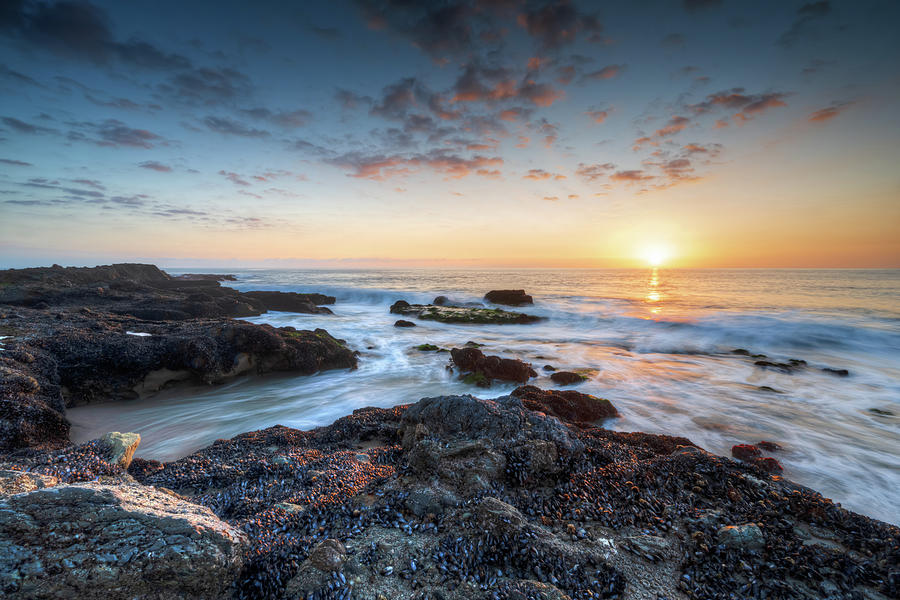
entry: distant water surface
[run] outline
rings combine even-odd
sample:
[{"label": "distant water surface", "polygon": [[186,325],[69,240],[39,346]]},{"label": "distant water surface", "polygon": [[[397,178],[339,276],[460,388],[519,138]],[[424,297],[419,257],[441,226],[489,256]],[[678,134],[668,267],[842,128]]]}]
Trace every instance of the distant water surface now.
[{"label": "distant water surface", "polygon": [[[682,435],[713,452],[729,456],[732,444],[773,440],[786,447],[779,455],[786,477],[816,489],[853,510],[894,523],[900,522],[900,270],[229,270],[239,281],[224,283],[241,290],[260,289],[327,293],[337,297],[333,315],[270,313],[248,321],[308,329],[322,327],[361,352],[359,370],[333,371],[307,377],[285,376],[241,378],[223,386],[167,390],[142,401],[86,406],[69,411],[78,442],[111,430],[141,432],[140,456],[170,461],[219,439],[277,424],[306,429],[327,424],[363,405],[387,407],[435,395],[467,393],[489,398],[510,392],[514,385],[497,385],[487,390],[464,385],[445,369],[449,355],[418,352],[411,347],[427,342],[449,348],[470,340],[485,344],[485,352],[530,361],[541,375],[533,384],[555,388],[541,367],[547,363],[561,369],[596,369],[594,376],[577,390],[611,399],[623,417],[606,424],[613,429]],[[397,299],[428,303],[438,294],[462,302],[480,301],[488,289],[523,288],[535,298],[535,306],[520,309],[548,318],[534,325],[449,325],[421,321],[416,328],[396,329],[387,308]],[[771,360],[803,359],[810,366],[791,375],[755,367],[753,359],[730,353],[737,348],[768,355]],[[850,377],[839,377],[821,370],[825,368],[848,369]]]}]

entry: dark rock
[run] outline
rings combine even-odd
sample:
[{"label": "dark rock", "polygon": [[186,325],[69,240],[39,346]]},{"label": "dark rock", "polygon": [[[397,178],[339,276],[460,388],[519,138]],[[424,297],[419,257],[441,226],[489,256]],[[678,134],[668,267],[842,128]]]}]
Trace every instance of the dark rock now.
[{"label": "dark rock", "polygon": [[408,328],[411,327],[416,327],[416,324],[410,321],[409,321],[401,319],[395,322],[394,325],[396,327]]},{"label": "dark rock", "polygon": [[513,390],[512,395],[522,400],[523,405],[527,408],[553,416],[567,422],[594,422],[619,416],[617,410],[608,400],[571,390],[560,391],[554,390],[542,390],[534,386],[522,386]]},{"label": "dark rock", "polygon": [[244,295],[262,302],[267,310],[314,314],[333,314],[331,310],[316,304],[332,304],[336,301],[334,297],[317,294],[304,294],[291,292],[269,291],[248,291]]},{"label": "dark rock", "polygon": [[450,303],[449,298],[446,296],[440,295],[435,298],[432,302],[432,304],[438,306],[442,306],[446,305]]},{"label": "dark rock", "polygon": [[762,455],[760,450],[757,446],[748,444],[739,444],[733,446],[731,450],[732,456],[746,462],[749,462]]},{"label": "dark rock", "polygon": [[781,363],[765,360],[759,360],[754,363],[755,366],[779,371],[790,374],[799,369],[807,366],[806,361],[795,359],[791,359],[785,363]]},{"label": "dark rock", "polygon": [[451,359],[462,371],[481,375],[488,380],[497,379],[522,383],[526,382],[531,377],[536,377],[537,373],[533,370],[529,364],[517,359],[510,359],[493,356],[485,356],[482,351],[476,348],[453,348],[451,352]]},{"label": "dark rock", "polygon": [[195,281],[199,280],[208,281],[215,281],[219,282],[224,281],[237,281],[237,278],[231,274],[201,274],[189,273],[187,274],[183,274],[171,276],[174,279],[178,280]]},{"label": "dark rock", "polygon": [[513,306],[528,305],[533,304],[533,300],[532,296],[525,294],[525,290],[493,290],[487,293],[484,298],[491,303]]},{"label": "dark rock", "polygon": [[719,529],[716,534],[718,543],[730,548],[749,550],[760,550],[765,547],[765,539],[761,530],[754,522],[736,526],[726,526]]},{"label": "dark rock", "polygon": [[744,356],[750,356],[751,353],[747,350],[742,348],[738,348],[731,351],[732,354]]},{"label": "dark rock", "polygon": [[756,458],[752,461],[755,466],[769,473],[779,473],[783,472],[783,468],[779,461],[774,458],[768,457]]},{"label": "dark rock", "polygon": [[556,371],[556,368],[551,365],[545,365],[541,368],[545,371],[552,372]]},{"label": "dark rock", "polygon": [[760,441],[755,445],[763,450],[770,452],[779,451],[783,448],[778,443],[769,441]]},{"label": "dark rock", "polygon": [[877,408],[869,408],[868,411],[873,414],[880,416],[895,416],[894,412],[890,410]]},{"label": "dark rock", "polygon": [[342,543],[335,539],[326,539],[311,549],[309,556],[309,560],[312,565],[321,571],[328,573],[340,570],[346,560],[347,556],[346,549]]},{"label": "dark rock", "polygon": [[435,345],[426,343],[427,344],[421,344],[414,347],[417,350],[423,352],[436,352],[441,351],[440,347]]},{"label": "dark rock", "polygon": [[838,369],[826,367],[821,371],[837,376],[842,377],[848,377],[850,374],[847,369]]},{"label": "dark rock", "polygon": [[578,373],[565,371],[558,371],[553,373],[550,377],[552,381],[561,385],[567,385],[581,383],[587,380],[588,378]]}]

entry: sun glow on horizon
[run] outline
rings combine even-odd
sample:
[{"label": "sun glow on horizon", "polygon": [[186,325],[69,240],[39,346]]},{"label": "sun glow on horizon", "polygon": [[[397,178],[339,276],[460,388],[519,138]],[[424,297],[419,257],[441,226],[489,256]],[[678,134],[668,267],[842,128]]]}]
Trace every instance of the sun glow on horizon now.
[{"label": "sun glow on horizon", "polygon": [[671,257],[671,253],[669,248],[661,244],[653,244],[645,247],[641,252],[641,257],[653,268],[659,267]]}]

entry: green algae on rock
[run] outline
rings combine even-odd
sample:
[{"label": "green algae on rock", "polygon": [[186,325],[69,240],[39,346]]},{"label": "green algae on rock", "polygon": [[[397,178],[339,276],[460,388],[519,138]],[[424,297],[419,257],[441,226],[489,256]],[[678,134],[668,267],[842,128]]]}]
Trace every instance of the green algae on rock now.
[{"label": "green algae on rock", "polygon": [[537,316],[499,309],[470,307],[426,305],[411,304],[401,300],[393,304],[390,309],[391,314],[409,315],[424,320],[431,320],[446,323],[471,324],[523,324],[536,322],[543,318]]}]

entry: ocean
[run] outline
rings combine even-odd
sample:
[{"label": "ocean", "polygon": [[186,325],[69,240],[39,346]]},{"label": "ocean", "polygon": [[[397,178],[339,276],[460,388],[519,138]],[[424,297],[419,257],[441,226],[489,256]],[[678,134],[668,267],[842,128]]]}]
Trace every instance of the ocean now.
[{"label": "ocean", "polygon": [[[278,424],[305,429],[327,424],[359,407],[407,404],[424,397],[467,393],[486,398],[504,395],[516,386],[496,383],[489,390],[464,384],[447,369],[449,354],[417,351],[413,346],[428,343],[451,349],[472,341],[483,344],[485,353],[524,359],[540,374],[531,384],[556,389],[543,365],[563,370],[589,369],[589,381],[571,388],[610,399],[622,416],[605,424],[608,428],[683,436],[715,454],[729,455],[732,444],[774,441],[784,446],[775,456],[785,468],[784,476],[819,491],[850,510],[900,524],[900,296],[900,270],[463,270],[388,269],[382,270],[230,270],[239,280],[222,284],[242,290],[263,289],[325,293],[338,297],[331,316],[273,312],[246,320],[301,329],[324,328],[360,352],[359,369],[298,376],[242,377],[219,387],[176,387],[138,401],[82,406],[69,411],[75,441],[89,440],[109,430],[138,431],[143,437],[137,456],[171,461],[222,438]],[[547,319],[531,325],[455,325],[421,321],[416,328],[395,328],[388,307],[398,299],[425,304],[442,294],[457,302],[478,302],[489,289],[522,288],[534,296],[535,305],[518,309]],[[776,362],[803,359],[808,365],[790,374],[754,366],[755,358],[732,353],[739,348]],[[825,368],[849,370],[846,378],[827,372]],[[174,274],[197,270],[169,269]]]}]

